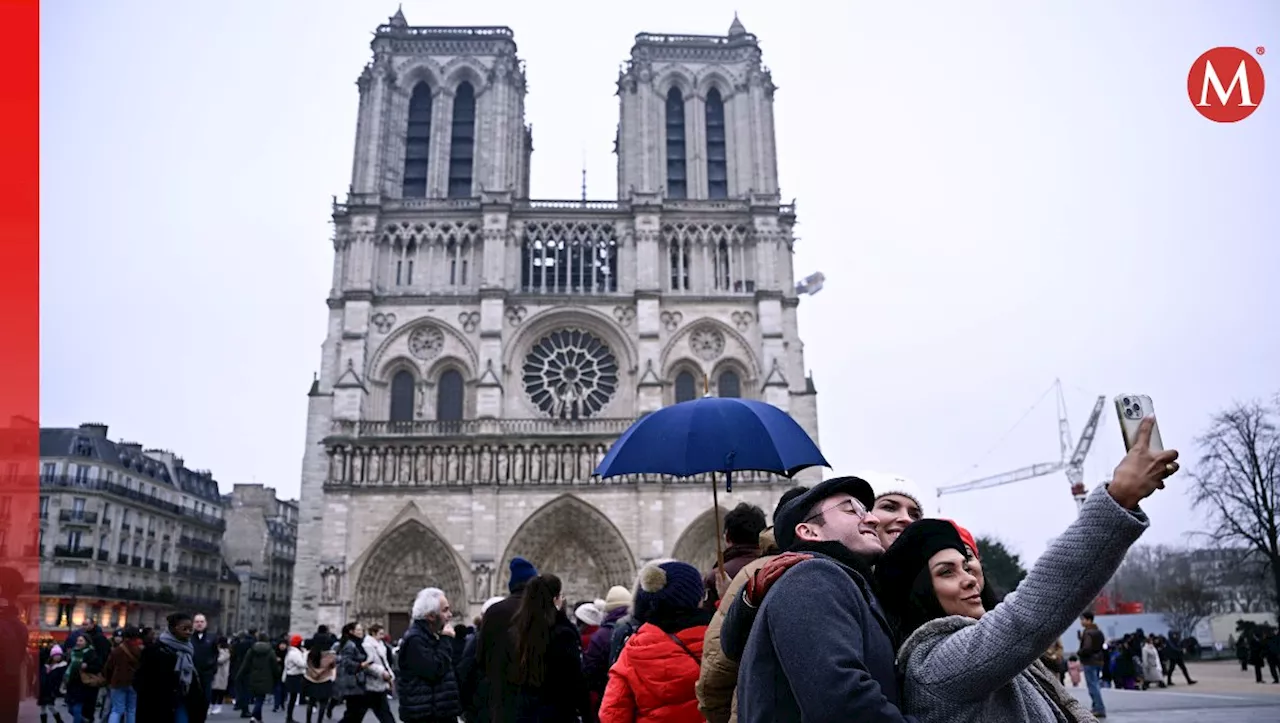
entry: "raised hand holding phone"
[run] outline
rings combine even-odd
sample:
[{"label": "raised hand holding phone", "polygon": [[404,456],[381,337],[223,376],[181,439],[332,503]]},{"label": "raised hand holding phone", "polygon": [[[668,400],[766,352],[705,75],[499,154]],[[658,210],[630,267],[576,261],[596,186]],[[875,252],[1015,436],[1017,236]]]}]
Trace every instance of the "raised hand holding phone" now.
[{"label": "raised hand holding phone", "polygon": [[1152,438],[1156,425],[1154,416],[1145,416],[1139,424],[1131,446],[1126,455],[1115,469],[1108,490],[1111,495],[1119,504],[1127,509],[1135,509],[1141,501],[1157,490],[1165,487],[1164,480],[1179,470],[1177,450],[1166,450],[1152,449]]}]

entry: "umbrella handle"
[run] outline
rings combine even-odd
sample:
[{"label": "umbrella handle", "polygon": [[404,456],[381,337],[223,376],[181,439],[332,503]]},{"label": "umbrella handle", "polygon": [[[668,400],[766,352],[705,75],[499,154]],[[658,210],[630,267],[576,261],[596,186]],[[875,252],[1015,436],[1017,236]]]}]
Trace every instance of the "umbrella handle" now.
[{"label": "umbrella handle", "polygon": [[[716,577],[723,578],[724,582],[729,582],[728,576],[724,566],[724,535],[721,528],[720,509],[718,501],[718,486],[714,480],[714,473],[712,473],[713,499],[713,510],[716,527],[717,561]],[[725,471],[727,492],[731,483],[732,471]]]}]

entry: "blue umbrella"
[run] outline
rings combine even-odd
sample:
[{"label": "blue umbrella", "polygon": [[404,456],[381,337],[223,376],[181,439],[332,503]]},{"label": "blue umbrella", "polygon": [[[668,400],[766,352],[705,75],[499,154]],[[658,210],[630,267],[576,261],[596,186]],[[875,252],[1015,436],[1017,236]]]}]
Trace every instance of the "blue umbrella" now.
[{"label": "blue umbrella", "polygon": [[[631,425],[612,446],[594,473],[602,478],[632,474],[661,474],[682,477],[719,472],[725,475],[727,492],[731,492],[734,471],[761,471],[789,477],[808,467],[830,466],[812,440],[793,418],[773,405],[748,399],[708,396],[659,409],[641,418]],[[716,512],[718,558],[723,572],[723,555],[719,516]],[[713,503],[718,510],[718,490],[713,481]]]}]

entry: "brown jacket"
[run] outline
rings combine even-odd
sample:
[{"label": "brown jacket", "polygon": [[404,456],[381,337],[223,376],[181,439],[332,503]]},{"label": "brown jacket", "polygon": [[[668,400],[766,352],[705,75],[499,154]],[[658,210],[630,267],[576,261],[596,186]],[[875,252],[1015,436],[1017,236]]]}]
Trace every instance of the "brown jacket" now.
[{"label": "brown jacket", "polygon": [[715,613],[704,637],[701,673],[695,688],[700,711],[709,723],[737,723],[737,705],[736,688],[739,663],[724,656],[720,644],[720,632],[728,600],[732,602],[751,575],[779,553],[771,527],[760,534],[760,546],[761,556],[743,566],[725,589],[720,607]]},{"label": "brown jacket", "polygon": [[123,641],[113,647],[103,670],[103,675],[109,688],[124,688],[132,686],[135,675],[140,665],[141,648],[127,641]]}]

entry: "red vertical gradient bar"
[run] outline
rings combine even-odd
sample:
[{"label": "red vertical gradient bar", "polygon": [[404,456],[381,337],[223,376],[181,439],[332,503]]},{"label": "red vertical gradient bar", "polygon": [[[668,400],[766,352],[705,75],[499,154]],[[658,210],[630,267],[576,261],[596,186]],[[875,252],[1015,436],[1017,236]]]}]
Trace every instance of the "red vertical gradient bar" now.
[{"label": "red vertical gradient bar", "polygon": [[[28,631],[38,629],[39,601],[39,84],[39,0],[0,0],[0,157],[0,309],[0,457],[0,723],[18,721],[20,700],[31,697],[36,666],[34,642]],[[33,701],[26,702],[24,711],[31,714]]]}]

